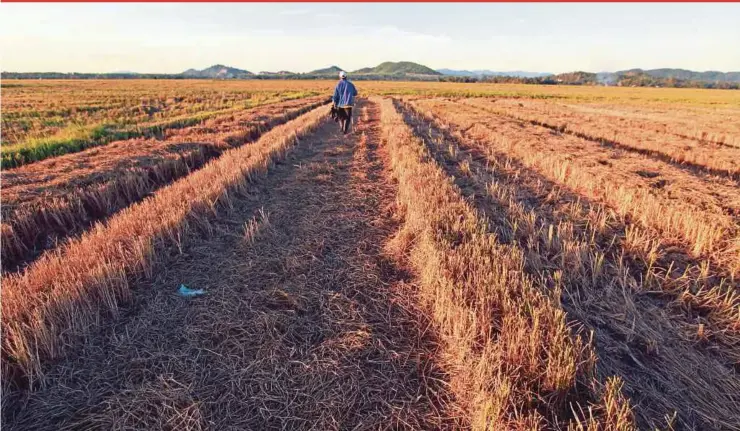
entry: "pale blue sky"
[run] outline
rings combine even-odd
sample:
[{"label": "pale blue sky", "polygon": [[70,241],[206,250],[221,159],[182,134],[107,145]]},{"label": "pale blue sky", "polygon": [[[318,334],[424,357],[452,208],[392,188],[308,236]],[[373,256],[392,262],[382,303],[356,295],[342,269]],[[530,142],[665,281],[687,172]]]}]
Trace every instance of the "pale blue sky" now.
[{"label": "pale blue sky", "polygon": [[434,68],[520,70],[560,73],[573,70],[610,71],[632,68],[678,67],[696,70],[740,71],[740,4],[638,4],[535,4],[326,4],[223,4],[30,4],[0,3],[0,69],[7,71],[107,72],[124,70],[169,73],[220,63],[253,71],[281,69],[304,72],[334,64],[349,70],[376,65],[383,61],[415,61]]}]

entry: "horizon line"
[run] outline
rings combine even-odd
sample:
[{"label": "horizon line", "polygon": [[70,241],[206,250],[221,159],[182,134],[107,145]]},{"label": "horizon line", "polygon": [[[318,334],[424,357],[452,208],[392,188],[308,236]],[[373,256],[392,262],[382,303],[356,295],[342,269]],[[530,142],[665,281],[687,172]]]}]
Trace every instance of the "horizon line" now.
[{"label": "horizon line", "polygon": [[[637,67],[612,71],[603,70],[598,72],[580,69],[576,69],[564,72],[545,72],[522,69],[515,69],[499,70],[487,68],[462,68],[458,69],[449,67],[432,68],[419,63],[409,62],[426,67],[437,72],[441,70],[446,70],[462,72],[488,71],[498,73],[517,72],[556,75],[579,72],[596,74],[605,73],[614,73],[641,70],[648,71],[666,69],[681,70],[699,73],[717,72],[726,74],[731,73],[740,73],[740,70],[729,70],[725,71],[712,69],[704,70],[689,69],[681,67],[658,67],[649,69]],[[200,71],[215,66],[222,66],[247,72],[254,75],[267,74],[276,74],[280,72],[288,72],[291,74],[310,74],[315,71],[331,67],[339,67],[335,65],[332,65],[304,72],[292,71],[285,69],[280,69],[274,72],[264,71],[255,72],[235,66],[231,66],[220,63],[216,63],[203,69],[189,68],[180,72],[148,72],[126,71],[115,71],[79,72],[75,71],[69,72],[63,72],[54,70],[46,71],[14,71],[6,70],[0,71],[0,74],[9,73],[24,73],[28,74],[37,73],[83,74],[129,74],[152,75],[181,75],[190,70]],[[348,73],[356,73],[356,71],[350,71],[346,69],[340,69]]]}]

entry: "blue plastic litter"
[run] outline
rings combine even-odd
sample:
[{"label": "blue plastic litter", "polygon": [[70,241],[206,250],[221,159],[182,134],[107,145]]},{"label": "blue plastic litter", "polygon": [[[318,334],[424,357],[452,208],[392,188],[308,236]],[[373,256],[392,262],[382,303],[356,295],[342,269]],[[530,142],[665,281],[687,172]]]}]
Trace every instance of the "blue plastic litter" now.
[{"label": "blue plastic litter", "polygon": [[186,286],[182,283],[179,287],[178,292],[179,295],[185,297],[192,297],[202,295],[206,292],[205,291],[201,289],[191,289]]}]

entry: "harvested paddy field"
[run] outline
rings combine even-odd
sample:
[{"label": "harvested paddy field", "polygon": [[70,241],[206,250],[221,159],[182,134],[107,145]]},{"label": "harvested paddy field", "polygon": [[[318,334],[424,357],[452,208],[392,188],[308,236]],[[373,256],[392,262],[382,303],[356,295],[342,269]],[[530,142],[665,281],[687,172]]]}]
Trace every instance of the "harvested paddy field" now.
[{"label": "harvested paddy field", "polygon": [[[3,169],[2,418],[7,429],[411,429],[740,430],[740,193],[736,128],[725,121],[737,111],[737,95],[722,91],[556,88],[527,86],[357,82],[361,95],[350,134],[341,135],[320,91],[332,83],[310,83],[301,95],[250,107],[231,104],[226,112],[154,135],[97,143],[78,151]],[[21,112],[23,97],[18,93],[10,112]],[[301,83],[290,82],[287,87],[298,94]]]},{"label": "harvested paddy field", "polygon": [[4,272],[33,259],[42,251],[54,246],[71,234],[145,197],[158,188],[192,172],[227,149],[246,144],[258,138],[264,132],[326,102],[326,97],[275,103],[208,120],[198,126],[168,131],[158,138],[124,140],[22,166],[2,173],[3,193],[2,252]]}]

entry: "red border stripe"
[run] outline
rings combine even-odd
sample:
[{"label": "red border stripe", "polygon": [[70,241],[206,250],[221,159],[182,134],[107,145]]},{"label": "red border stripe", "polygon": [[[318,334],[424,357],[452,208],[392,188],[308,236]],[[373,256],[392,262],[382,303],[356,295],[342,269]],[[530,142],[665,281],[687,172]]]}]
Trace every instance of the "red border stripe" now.
[{"label": "red border stripe", "polygon": [[205,2],[201,0],[114,0],[114,1],[102,0],[0,0],[0,3],[464,3],[572,3],[684,3],[740,3],[740,0],[711,0],[707,1],[685,0],[571,0],[566,2],[559,0],[462,0],[458,1],[442,0],[350,0],[273,0],[269,1],[257,0],[213,0]]}]

